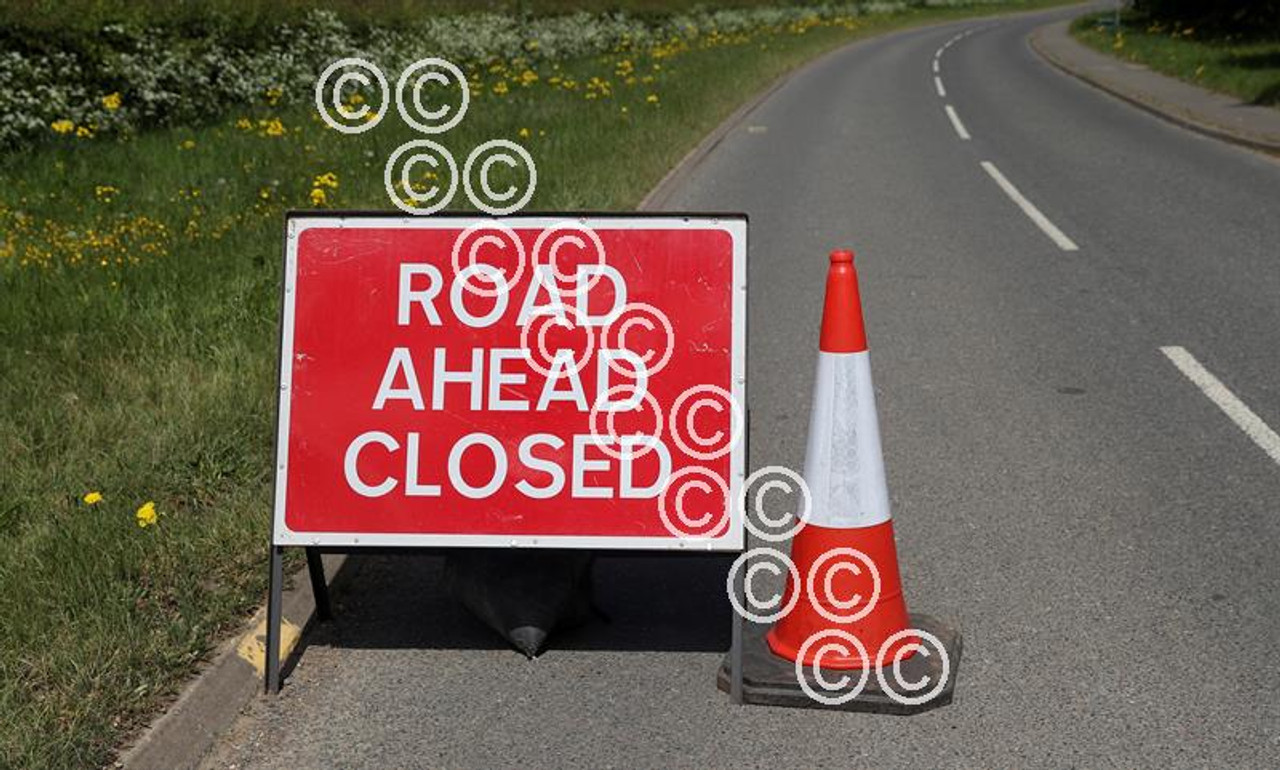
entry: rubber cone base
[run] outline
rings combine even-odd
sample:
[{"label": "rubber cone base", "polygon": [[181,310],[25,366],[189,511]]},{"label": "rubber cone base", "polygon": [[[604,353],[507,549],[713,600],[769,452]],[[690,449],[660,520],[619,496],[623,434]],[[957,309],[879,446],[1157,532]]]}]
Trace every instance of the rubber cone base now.
[{"label": "rubber cone base", "polygon": [[[942,706],[951,702],[958,673],[962,648],[962,639],[957,629],[927,615],[910,614],[910,627],[935,635],[944,647],[949,664],[947,681],[935,696],[920,704],[905,704],[893,699],[882,690],[874,669],[869,674],[865,687],[855,698],[837,705],[820,703],[805,692],[797,681],[795,663],[772,653],[765,640],[767,626],[743,620],[743,702],[747,704],[910,715]],[[902,682],[915,682],[927,679],[931,684],[940,678],[942,666],[941,657],[930,649],[931,655],[916,654],[902,661],[900,667]],[[717,674],[717,686],[722,692],[730,693],[729,655],[727,655]],[[804,675],[815,692],[831,695],[814,679],[810,670],[804,669]],[[830,670],[826,674],[827,679],[834,680],[841,675],[859,672]],[[902,695],[914,695],[909,690]]]}]

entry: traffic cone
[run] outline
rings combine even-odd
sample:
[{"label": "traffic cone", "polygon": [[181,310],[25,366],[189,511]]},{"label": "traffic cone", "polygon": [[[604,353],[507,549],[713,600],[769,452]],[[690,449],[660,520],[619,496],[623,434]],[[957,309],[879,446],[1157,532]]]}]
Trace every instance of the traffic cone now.
[{"label": "traffic cone", "polygon": [[[851,251],[834,251],[830,256],[817,374],[804,475],[810,494],[809,507],[792,539],[788,582],[777,613],[768,616],[779,619],[771,629],[743,608],[748,597],[749,565],[755,548],[744,552],[730,572],[728,586],[736,608],[734,641],[717,675],[717,685],[737,703],[911,715],[952,702],[963,642],[956,624],[927,614],[908,614],[903,598],[890,513],[857,279]],[[831,669],[858,670],[836,675]]]},{"label": "traffic cone", "polygon": [[765,637],[773,654],[811,666],[822,645],[805,642],[834,629],[854,635],[865,647],[865,655],[851,648],[846,655],[825,650],[820,663],[825,669],[854,669],[885,666],[912,656],[918,639],[908,631],[909,619],[902,593],[857,278],[851,251],[834,251],[830,255],[814,398],[810,422],[804,476],[812,499],[804,523],[792,539],[791,558],[799,573],[800,583],[789,580],[782,603],[798,602]]}]

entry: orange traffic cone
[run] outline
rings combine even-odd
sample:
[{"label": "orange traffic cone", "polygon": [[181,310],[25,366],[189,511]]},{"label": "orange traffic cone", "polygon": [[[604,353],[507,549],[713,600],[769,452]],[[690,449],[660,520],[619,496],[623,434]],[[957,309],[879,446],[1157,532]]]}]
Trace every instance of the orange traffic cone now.
[{"label": "orange traffic cone", "polygon": [[834,251],[830,256],[814,400],[811,415],[804,476],[812,498],[804,524],[793,537],[791,558],[801,577],[800,584],[789,582],[783,602],[787,606],[800,593],[795,609],[780,619],[767,636],[768,647],[778,656],[812,665],[818,650],[806,647],[806,641],[834,629],[854,635],[866,649],[833,655],[828,649],[820,662],[827,669],[855,669],[877,667],[910,657],[918,640],[909,631],[908,615],[902,593],[856,272],[851,251]]},{"label": "orange traffic cone", "polygon": [[[778,620],[768,633],[761,616],[746,610],[751,557],[768,558],[769,547],[746,550],[730,570],[727,584],[737,612],[734,642],[717,676],[717,685],[738,703],[910,714],[944,705],[952,700],[962,646],[960,632],[952,623],[924,614],[908,615],[902,594],[853,253],[838,250],[830,255],[816,382],[804,474],[810,502],[793,537],[787,583],[782,600],[760,605],[777,611],[767,615]],[[832,669],[857,670],[835,676]],[[742,627],[745,617],[757,621]]]}]

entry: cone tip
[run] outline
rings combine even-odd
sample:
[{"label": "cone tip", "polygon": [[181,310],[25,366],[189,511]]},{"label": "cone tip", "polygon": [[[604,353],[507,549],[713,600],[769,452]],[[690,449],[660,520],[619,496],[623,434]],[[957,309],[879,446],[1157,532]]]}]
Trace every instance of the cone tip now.
[{"label": "cone tip", "polygon": [[846,353],[861,352],[867,349],[856,271],[853,264],[854,255],[852,251],[840,249],[831,252],[819,345],[821,351],[832,353]]}]

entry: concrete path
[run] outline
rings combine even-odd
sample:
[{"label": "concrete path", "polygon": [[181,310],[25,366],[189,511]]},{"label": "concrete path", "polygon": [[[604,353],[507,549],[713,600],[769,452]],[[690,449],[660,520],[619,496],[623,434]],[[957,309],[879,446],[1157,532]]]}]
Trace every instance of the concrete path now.
[{"label": "concrete path", "polygon": [[1069,21],[1062,21],[1039,29],[1031,37],[1032,46],[1052,63],[1079,78],[1133,104],[1188,128],[1222,139],[1274,152],[1280,152],[1280,108],[1247,104],[1235,97],[1215,92],[1153,71],[1145,66],[1100,53],[1076,41],[1068,32]]}]

